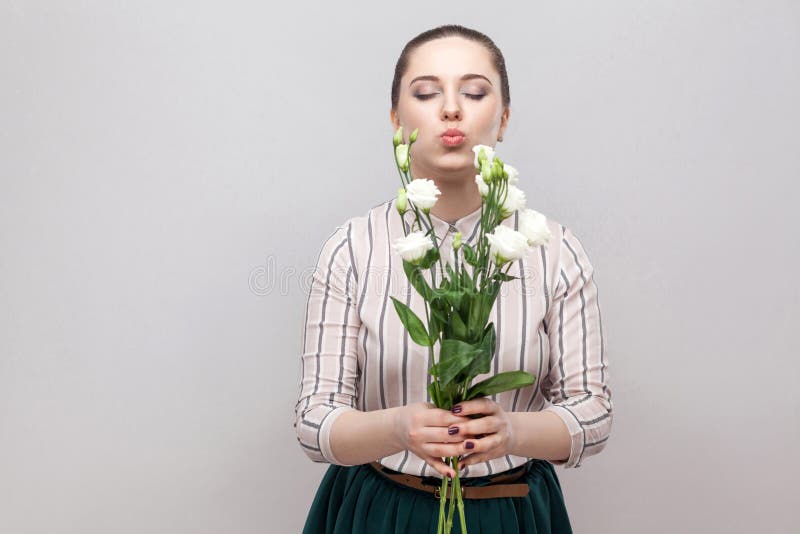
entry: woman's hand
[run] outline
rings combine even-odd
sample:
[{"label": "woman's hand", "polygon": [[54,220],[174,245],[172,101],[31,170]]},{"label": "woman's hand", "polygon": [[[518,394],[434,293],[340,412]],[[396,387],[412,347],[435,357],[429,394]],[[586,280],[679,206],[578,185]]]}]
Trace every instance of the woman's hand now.
[{"label": "woman's hand", "polygon": [[397,437],[404,449],[409,450],[421,458],[444,476],[455,477],[455,472],[449,465],[442,461],[442,457],[458,456],[464,452],[464,429],[452,434],[448,433],[449,428],[463,428],[469,420],[466,416],[454,414],[447,410],[436,408],[434,403],[418,402],[403,406],[397,413],[396,427]]},{"label": "woman's hand", "polygon": [[459,415],[486,414],[478,418],[469,418],[466,422],[459,424],[459,435],[463,435],[465,439],[460,445],[463,449],[458,453],[469,454],[458,462],[458,468],[459,472],[465,466],[483,462],[506,455],[513,447],[515,437],[511,421],[507,413],[499,404],[487,397],[480,397],[458,403],[452,410],[456,410],[460,407]]}]

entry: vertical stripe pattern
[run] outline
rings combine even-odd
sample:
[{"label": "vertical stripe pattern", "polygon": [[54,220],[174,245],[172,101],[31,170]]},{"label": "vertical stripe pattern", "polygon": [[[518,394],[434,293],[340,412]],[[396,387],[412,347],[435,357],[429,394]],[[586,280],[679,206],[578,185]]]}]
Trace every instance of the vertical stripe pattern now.
[{"label": "vertical stripe pattern", "polygon": [[[370,209],[365,215],[351,218],[340,226],[323,243],[311,281],[302,333],[301,382],[294,426],[301,449],[314,461],[343,465],[331,451],[330,430],[338,415],[349,410],[373,411],[416,402],[431,402],[426,386],[430,383],[428,351],[409,338],[389,297],[405,302],[424,322],[424,302],[407,281],[400,258],[391,249],[391,242],[404,235],[403,224],[392,199]],[[553,238],[513,264],[508,273],[519,278],[503,284],[489,320],[494,321],[498,339],[492,372],[476,377],[477,382],[497,372],[522,369],[537,376],[533,386],[492,396],[507,411],[552,411],[563,420],[572,440],[569,458],[550,462],[572,468],[604,448],[611,431],[612,401],[598,295],[593,266],[579,239],[566,226],[547,218]],[[479,234],[480,208],[451,224],[431,215],[434,228],[441,241],[444,261],[452,259],[451,243],[456,230],[461,232],[465,243],[475,244]],[[441,476],[411,451],[401,451],[378,461],[393,470],[421,476]],[[508,455],[468,467],[464,476],[474,477],[506,471],[527,461],[523,456]],[[516,229],[519,221],[516,215],[500,223]],[[439,280],[442,273],[425,272],[427,281]]]}]

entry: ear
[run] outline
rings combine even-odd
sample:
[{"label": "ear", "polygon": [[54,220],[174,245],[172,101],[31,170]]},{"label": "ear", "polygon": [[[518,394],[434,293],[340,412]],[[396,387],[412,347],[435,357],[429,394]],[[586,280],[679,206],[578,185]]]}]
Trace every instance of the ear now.
[{"label": "ear", "polygon": [[503,112],[501,116],[501,124],[498,132],[498,136],[502,138],[505,130],[507,126],[510,114],[510,107],[506,107]]},{"label": "ear", "polygon": [[390,109],[390,120],[393,126],[393,131],[396,131],[400,126],[400,121],[395,109]]}]

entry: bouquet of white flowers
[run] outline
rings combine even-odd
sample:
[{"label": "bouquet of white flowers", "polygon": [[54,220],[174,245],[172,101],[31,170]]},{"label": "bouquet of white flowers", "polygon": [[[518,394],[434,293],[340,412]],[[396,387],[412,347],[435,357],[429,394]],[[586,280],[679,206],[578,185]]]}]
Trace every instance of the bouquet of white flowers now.
[{"label": "bouquet of white flowers", "polygon": [[[502,283],[517,278],[506,274],[512,262],[523,257],[534,247],[547,243],[551,237],[544,215],[525,207],[525,193],[517,187],[518,171],[495,155],[492,146],[474,145],[475,181],[482,199],[479,235],[474,247],[462,242],[460,232],[455,234],[452,242],[454,263],[442,265],[439,244],[429,213],[441,193],[432,180],[410,177],[410,151],[419,131],[413,130],[406,145],[401,126],[393,137],[395,159],[403,187],[399,188],[396,206],[402,218],[409,209],[415,214],[410,233],[403,222],[405,237],[396,239],[391,248],[402,257],[404,270],[411,284],[425,301],[426,324],[406,305],[392,297],[395,309],[412,339],[429,350],[434,365],[429,371],[433,378],[428,390],[433,403],[439,408],[450,410],[458,402],[533,385],[536,376],[524,371],[504,372],[472,385],[473,378],[490,371],[496,345],[495,325],[487,322]],[[462,533],[467,533],[457,465],[460,457],[444,459],[456,472],[450,496],[449,512],[444,516],[450,478],[443,476],[440,499],[439,533],[451,531],[454,511],[458,507]],[[439,286],[432,287],[421,273],[428,268],[434,270],[440,269]],[[519,231],[499,224],[519,211]],[[429,230],[425,232],[420,222],[421,217],[427,218]],[[439,347],[437,360],[432,358],[437,341]]]}]

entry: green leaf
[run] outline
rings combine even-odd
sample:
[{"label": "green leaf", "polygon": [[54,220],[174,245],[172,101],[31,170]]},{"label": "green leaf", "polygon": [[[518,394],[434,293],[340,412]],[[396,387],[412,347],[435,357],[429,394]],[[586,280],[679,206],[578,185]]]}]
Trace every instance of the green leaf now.
[{"label": "green leaf", "polygon": [[413,340],[420,345],[425,346],[432,346],[432,341],[428,334],[426,329],[422,322],[410,308],[395,298],[391,297],[395,308],[402,322],[408,331]]},{"label": "green leaf", "polygon": [[447,324],[448,320],[448,314],[446,310],[442,309],[442,301],[438,299],[434,299],[431,303],[430,309],[431,311],[431,315],[438,320],[443,324]]},{"label": "green leaf", "polygon": [[470,289],[470,290],[474,289],[474,283],[470,275],[466,269],[462,269],[461,274],[461,287]]},{"label": "green leaf", "polygon": [[482,304],[486,295],[480,293],[475,293],[469,307],[469,311],[467,327],[470,332],[474,332],[481,328],[481,325],[485,324],[485,320],[482,320]]},{"label": "green leaf", "polygon": [[505,273],[499,272],[495,274],[495,278],[496,280],[505,281],[510,281],[515,279],[519,279],[519,277],[512,276]]},{"label": "green leaf", "polygon": [[484,331],[480,346],[479,344],[480,351],[470,365],[468,372],[470,378],[490,372],[491,366],[491,361],[494,355],[496,346],[496,333],[493,323],[489,323]]},{"label": "green leaf", "polygon": [[450,329],[454,337],[460,339],[466,339],[468,335],[467,327],[466,326],[458,313],[454,313],[451,317],[450,323]]},{"label": "green leaf", "polygon": [[438,338],[442,328],[444,326],[444,322],[440,320],[435,316],[432,316],[429,321],[430,331],[430,336],[433,345]]},{"label": "green leaf", "polygon": [[441,292],[441,296],[455,309],[459,309],[461,302],[463,294],[461,291],[455,291],[450,290]]},{"label": "green leaf", "polygon": [[432,247],[434,248],[429,249],[426,254],[421,261],[419,266],[424,269],[429,269],[439,258],[439,251],[437,247]]},{"label": "green leaf", "polygon": [[467,263],[472,266],[476,267],[478,263],[477,255],[473,247],[468,244],[464,243],[463,242],[462,246],[464,253],[464,258]]},{"label": "green leaf", "polygon": [[477,354],[479,349],[472,345],[457,339],[444,339],[441,343],[441,347],[439,363],[439,379],[442,385],[446,386],[463,370],[468,367]]},{"label": "green leaf", "polygon": [[428,285],[419,268],[420,267],[415,266],[409,262],[403,260],[403,267],[407,277],[412,285],[417,291],[426,301],[430,301],[432,297],[433,291]]},{"label": "green leaf", "polygon": [[432,402],[438,407],[442,406],[441,405],[437,388],[437,381],[432,381],[428,387],[428,391],[430,395]]},{"label": "green leaf", "polygon": [[459,308],[463,319],[464,316],[468,317],[468,313],[473,301],[475,293],[470,290],[463,291]]},{"label": "green leaf", "polygon": [[468,391],[465,400],[469,400],[476,397],[493,395],[502,392],[517,389],[531,385],[535,382],[536,377],[525,371],[516,370],[500,373],[478,383],[473,385]]},{"label": "green leaf", "polygon": [[456,280],[456,274],[453,269],[450,263],[446,263],[445,266],[446,271],[448,274],[450,278],[448,279],[452,280]]}]

